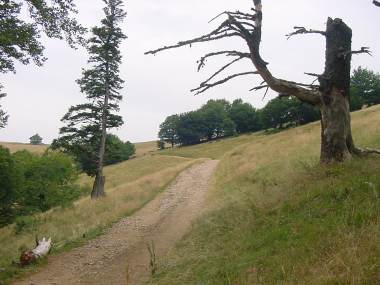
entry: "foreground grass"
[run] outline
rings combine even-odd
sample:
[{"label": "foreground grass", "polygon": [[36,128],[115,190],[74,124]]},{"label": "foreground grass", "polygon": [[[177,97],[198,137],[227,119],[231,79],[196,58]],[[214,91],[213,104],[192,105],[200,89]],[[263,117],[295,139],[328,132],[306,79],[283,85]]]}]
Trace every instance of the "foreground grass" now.
[{"label": "foreground grass", "polygon": [[[16,235],[16,224],[0,229],[0,281],[7,282],[16,276],[23,273],[19,267],[11,265],[12,260],[17,261],[21,250],[27,248],[33,248],[35,235],[51,237],[54,243],[53,252],[59,252],[79,245],[84,241],[99,234],[106,228],[123,217],[128,216],[151,200],[161,191],[183,170],[198,161],[179,157],[152,156],[139,158],[105,169],[109,175],[106,190],[107,196],[97,201],[92,201],[87,197],[78,201],[66,208],[56,208],[46,213],[30,217],[26,226]],[[119,173],[116,178],[115,171]],[[28,268],[33,271],[36,268]],[[114,178],[116,182],[112,182]]]},{"label": "foreground grass", "polygon": [[[322,166],[318,164],[320,124],[312,124],[272,135],[253,135],[250,143],[244,143],[224,154],[216,175],[213,190],[209,200],[211,210],[199,221],[171,255],[161,262],[160,270],[151,282],[155,284],[380,284],[380,159],[376,156],[353,160],[341,165]],[[353,114],[353,131],[358,145],[380,148],[380,106]],[[209,150],[196,149],[197,155],[208,154]]]}]

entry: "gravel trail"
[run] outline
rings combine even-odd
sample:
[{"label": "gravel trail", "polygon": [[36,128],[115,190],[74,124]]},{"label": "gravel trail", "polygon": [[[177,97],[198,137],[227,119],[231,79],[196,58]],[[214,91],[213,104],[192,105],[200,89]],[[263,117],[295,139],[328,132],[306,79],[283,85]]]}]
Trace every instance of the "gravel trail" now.
[{"label": "gravel trail", "polygon": [[103,235],[89,242],[83,246],[57,256],[53,256],[48,259],[48,265],[39,272],[21,281],[16,282],[15,285],[43,285],[47,284],[66,285],[76,284],[139,285],[148,280],[151,273],[150,264],[150,256],[147,245],[153,242],[157,259],[162,258],[189,229],[193,220],[197,217],[202,210],[205,196],[213,173],[219,161],[209,160],[191,167],[180,174],[167,190],[160,194],[153,200],[133,215],[118,222]]}]

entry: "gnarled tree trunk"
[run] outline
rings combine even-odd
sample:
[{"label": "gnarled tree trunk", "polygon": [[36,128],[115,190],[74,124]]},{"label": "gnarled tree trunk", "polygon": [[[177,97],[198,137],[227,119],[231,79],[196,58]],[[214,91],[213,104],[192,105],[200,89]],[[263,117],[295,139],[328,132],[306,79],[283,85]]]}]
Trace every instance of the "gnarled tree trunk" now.
[{"label": "gnarled tree trunk", "polygon": [[325,71],[323,75],[319,77],[322,101],[320,106],[321,112],[321,163],[340,162],[350,159],[354,151],[354,146],[351,131],[350,104],[350,98],[349,94],[350,90],[351,52],[352,31],[342,20],[329,18],[327,23],[326,36],[326,62]]}]

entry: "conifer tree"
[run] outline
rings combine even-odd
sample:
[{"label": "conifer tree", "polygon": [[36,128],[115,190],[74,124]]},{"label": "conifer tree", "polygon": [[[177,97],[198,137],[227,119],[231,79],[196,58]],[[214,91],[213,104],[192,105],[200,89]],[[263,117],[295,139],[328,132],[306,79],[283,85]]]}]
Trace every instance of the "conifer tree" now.
[{"label": "conifer tree", "polygon": [[[120,26],[126,14],[123,10],[123,4],[121,0],[103,0],[105,7],[104,9],[105,17],[101,22],[101,26],[92,28],[93,37],[89,40],[88,51],[90,55],[88,62],[91,66],[87,69],[84,69],[82,78],[77,81],[81,89],[81,92],[85,94],[88,102],[80,105],[70,107],[68,113],[63,117],[62,121],[67,125],[59,130],[61,137],[53,143],[53,148],[62,148],[67,152],[74,154],[74,156],[82,156],[81,160],[86,161],[85,170],[88,174],[95,177],[93,188],[91,195],[92,198],[98,198],[104,196],[105,177],[103,173],[105,146],[107,134],[107,130],[111,128],[120,127],[123,123],[122,117],[116,114],[119,110],[119,103],[122,98],[120,91],[124,82],[119,75],[119,68],[122,57],[119,48],[122,40],[126,38],[121,29]],[[82,157],[86,155],[86,160]]]}]

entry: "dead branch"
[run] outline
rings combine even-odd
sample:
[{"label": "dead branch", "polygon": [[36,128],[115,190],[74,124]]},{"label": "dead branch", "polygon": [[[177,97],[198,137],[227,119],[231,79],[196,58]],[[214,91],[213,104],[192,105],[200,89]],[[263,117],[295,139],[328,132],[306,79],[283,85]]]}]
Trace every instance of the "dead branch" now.
[{"label": "dead branch", "polygon": [[293,36],[301,34],[320,34],[324,36],[326,36],[326,32],[324,31],[315,30],[311,29],[308,30],[304,27],[295,26],[294,29],[297,30],[293,32],[286,35],[287,37],[287,39],[289,39]]},{"label": "dead branch", "polygon": [[365,156],[365,155],[376,154],[380,155],[380,151],[379,149],[363,148],[358,148],[356,147],[354,152],[355,152],[356,155]]},{"label": "dead branch", "polygon": [[377,6],[378,7],[380,7],[380,1],[373,0],[373,4]]},{"label": "dead branch", "polygon": [[208,81],[206,81],[200,84],[200,86],[196,88],[191,90],[191,92],[196,92],[195,96],[196,95],[203,93],[209,89],[216,86],[226,83],[228,81],[237,77],[239,77],[247,75],[255,75],[259,73],[257,72],[246,72],[242,73],[239,73],[231,75],[223,79],[213,83],[208,83]]},{"label": "dead branch", "polygon": [[205,64],[208,58],[217,56],[222,55],[224,55],[228,57],[233,56],[238,57],[241,59],[246,58],[250,58],[250,54],[248,53],[244,53],[233,50],[234,51],[221,51],[217,52],[209,53],[204,56],[197,62],[198,64],[198,71],[205,66]]},{"label": "dead branch", "polygon": [[[238,57],[221,68],[205,81],[201,83],[199,87],[191,90],[197,94],[202,93],[213,87],[224,83],[236,77],[251,74],[260,74],[270,89],[280,93],[285,93],[298,98],[313,105],[317,105],[321,104],[321,95],[317,86],[313,85],[299,83],[275,78],[267,68],[268,63],[263,60],[260,55],[261,33],[262,21],[263,17],[261,0],[254,0],[253,14],[247,13],[243,13],[239,11],[233,12],[222,12],[210,21],[214,21],[224,15],[228,17],[221,25],[210,33],[194,39],[180,42],[174,45],[164,47],[154,50],[146,52],[145,54],[155,54],[162,51],[203,42],[207,42],[234,37],[239,37],[245,40],[249,49],[249,53],[240,53],[236,51],[230,52],[226,51],[208,54],[198,61],[198,70],[203,67],[207,58],[218,55],[234,56]],[[209,82],[223,71],[242,58],[250,58],[257,71],[235,74],[213,83]],[[321,31],[308,30],[299,28],[295,33],[312,33],[310,32],[325,34]]]},{"label": "dead branch", "polygon": [[342,56],[345,58],[349,55],[358,54],[362,54],[364,53],[369,55],[372,56],[372,52],[370,51],[369,47],[363,47],[359,50],[355,51],[350,51],[342,52],[341,55]]}]

